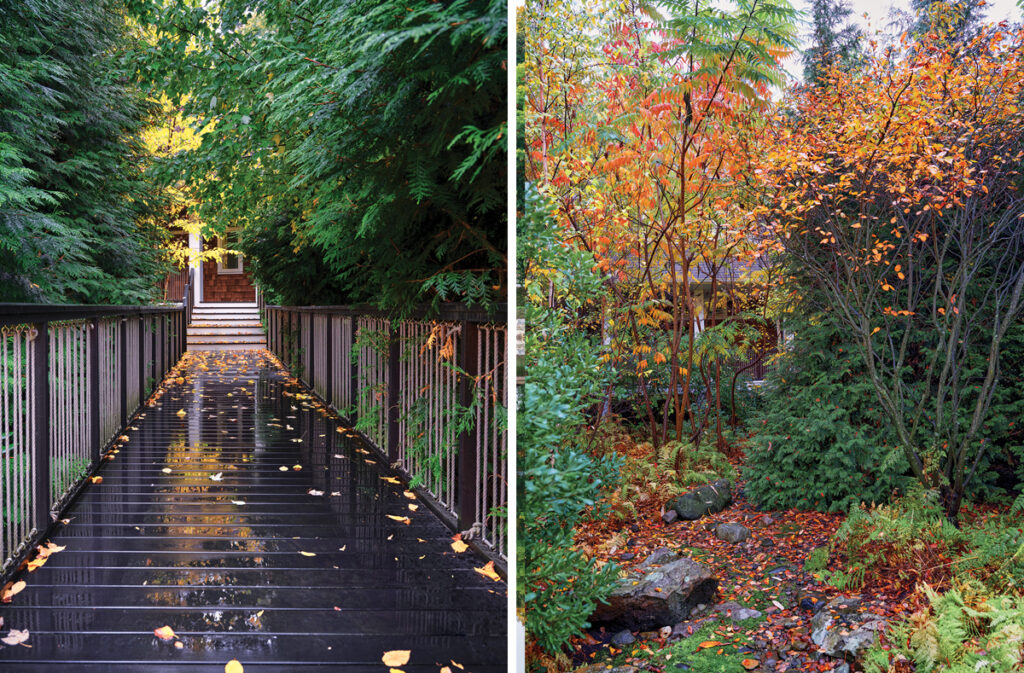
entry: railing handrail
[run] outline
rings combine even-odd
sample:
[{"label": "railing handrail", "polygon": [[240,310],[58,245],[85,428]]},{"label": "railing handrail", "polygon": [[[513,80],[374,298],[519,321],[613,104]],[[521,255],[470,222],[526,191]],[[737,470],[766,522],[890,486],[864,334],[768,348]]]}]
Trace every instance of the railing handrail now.
[{"label": "railing handrail", "polygon": [[493,313],[481,308],[470,308],[458,302],[441,303],[436,310],[428,305],[421,305],[405,313],[397,314],[372,305],[344,305],[298,306],[266,305],[266,308],[286,310],[301,313],[330,313],[335,315],[380,317],[401,320],[420,320],[424,319],[444,321],[462,321],[478,323],[505,323],[507,319],[507,302],[492,303]]},{"label": "railing handrail", "polygon": [[[395,315],[372,306],[267,306],[268,347],[327,407],[335,409],[352,427],[366,426],[362,434],[372,448],[408,482],[417,481],[420,499],[456,532],[465,533],[464,539],[494,560],[500,574],[506,566],[507,522],[499,511],[507,505],[507,428],[500,426],[498,407],[506,406],[504,373],[507,362],[506,304],[501,303],[496,314],[449,304],[435,310]],[[442,339],[434,339],[435,327],[443,323],[457,324]],[[364,330],[379,336],[361,343]],[[481,548],[472,538],[476,535],[492,549]],[[424,347],[432,342],[434,350],[425,354]],[[436,461],[445,467],[429,468]]]},{"label": "railing handrail", "polygon": [[[9,512],[0,525],[0,582],[6,579],[41,541],[74,496],[105,459],[112,458],[105,450],[117,442],[154,389],[185,351],[183,305],[157,306],[62,305],[23,303],[0,303],[0,327],[4,328],[0,345],[0,364],[9,375],[8,386],[0,388],[0,407],[8,407],[4,424],[12,424],[16,432],[0,434],[0,448],[32,468],[16,491],[15,516]],[[10,503],[12,472],[0,476],[0,490]]]},{"label": "railing handrail", "polygon": [[171,313],[181,310],[176,306],[125,305],[52,304],[27,303],[0,303],[0,325],[6,325],[94,318],[125,315],[135,315]]}]

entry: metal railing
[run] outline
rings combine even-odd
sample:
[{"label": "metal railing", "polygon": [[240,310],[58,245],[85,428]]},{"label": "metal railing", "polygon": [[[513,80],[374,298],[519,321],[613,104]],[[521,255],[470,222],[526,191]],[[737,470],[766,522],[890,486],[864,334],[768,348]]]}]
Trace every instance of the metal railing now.
[{"label": "metal railing", "polygon": [[0,576],[11,572],[45,535],[87,477],[97,469],[106,448],[122,433],[146,399],[184,352],[184,308],[170,307],[0,304],[0,527]]},{"label": "metal railing", "polygon": [[507,563],[507,434],[505,416],[507,405],[506,371],[507,333],[503,305],[498,307],[499,321],[481,311],[472,311],[456,305],[445,305],[436,317],[395,320],[373,309],[362,307],[265,307],[269,348],[304,383],[358,429],[392,465],[396,466],[439,515],[455,530],[473,532],[465,534],[502,567]]}]

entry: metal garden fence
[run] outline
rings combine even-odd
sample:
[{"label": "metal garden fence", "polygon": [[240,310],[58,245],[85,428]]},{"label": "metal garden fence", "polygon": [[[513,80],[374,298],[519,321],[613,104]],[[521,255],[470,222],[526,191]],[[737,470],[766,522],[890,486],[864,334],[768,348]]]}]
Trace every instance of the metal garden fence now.
[{"label": "metal garden fence", "polygon": [[[365,307],[265,307],[269,348],[312,390],[362,432],[365,437],[425,495],[432,508],[456,530],[462,531],[501,565],[507,564],[507,435],[505,417],[507,406],[506,371],[507,329],[503,319],[455,305],[445,305],[436,317],[397,320]],[[503,304],[496,315],[504,316]]]},{"label": "metal garden fence", "polygon": [[96,469],[107,446],[122,433],[145,400],[185,351],[185,312],[182,306],[170,307],[0,304],[0,541],[1,574],[7,574],[38,543],[83,482]]}]

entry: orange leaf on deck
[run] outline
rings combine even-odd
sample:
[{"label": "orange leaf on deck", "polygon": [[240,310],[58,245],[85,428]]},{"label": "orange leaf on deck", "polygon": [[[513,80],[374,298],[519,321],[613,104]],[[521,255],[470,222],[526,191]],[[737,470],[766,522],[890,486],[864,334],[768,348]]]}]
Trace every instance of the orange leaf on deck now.
[{"label": "orange leaf on deck", "polygon": [[382,657],[382,660],[384,664],[391,667],[404,665],[407,664],[410,658],[411,650],[395,650],[385,652]]},{"label": "orange leaf on deck", "polygon": [[225,664],[225,673],[244,673],[244,669],[241,663],[237,660],[233,659]]},{"label": "orange leaf on deck", "polygon": [[496,581],[500,581],[501,579],[500,575],[494,571],[494,562],[490,561],[482,568],[474,568],[475,571],[479,573]]}]

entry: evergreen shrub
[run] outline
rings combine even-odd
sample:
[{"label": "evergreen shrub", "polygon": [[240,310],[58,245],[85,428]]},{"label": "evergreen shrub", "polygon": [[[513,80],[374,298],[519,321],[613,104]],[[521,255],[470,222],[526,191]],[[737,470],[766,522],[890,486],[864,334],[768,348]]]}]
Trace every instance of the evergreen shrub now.
[{"label": "evergreen shrub", "polygon": [[890,450],[894,442],[884,423],[862,361],[842,331],[824,315],[794,315],[786,322],[793,334],[760,392],[764,397],[764,416],[752,424],[753,435],[747,452],[745,493],[760,508],[781,509],[789,508],[843,511],[863,502],[883,502],[907,484],[905,460]]}]

